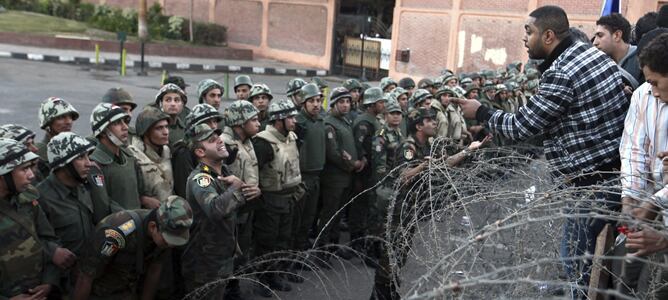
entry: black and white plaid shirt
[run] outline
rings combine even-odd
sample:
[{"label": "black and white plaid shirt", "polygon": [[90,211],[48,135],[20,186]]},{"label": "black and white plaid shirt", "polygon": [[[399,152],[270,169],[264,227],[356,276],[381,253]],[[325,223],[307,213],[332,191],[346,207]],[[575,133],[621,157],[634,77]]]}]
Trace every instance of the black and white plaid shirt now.
[{"label": "black and white plaid shirt", "polygon": [[540,80],[539,91],[515,114],[505,113],[499,110],[479,109],[476,116],[479,121],[484,122],[492,132],[514,140],[520,140],[543,132],[546,138],[544,142],[545,154],[555,176],[571,176],[599,170],[619,161],[619,146],[629,102],[623,91],[622,77],[615,62],[605,54],[594,47],[566,38],[557,47],[540,67],[544,71]]}]

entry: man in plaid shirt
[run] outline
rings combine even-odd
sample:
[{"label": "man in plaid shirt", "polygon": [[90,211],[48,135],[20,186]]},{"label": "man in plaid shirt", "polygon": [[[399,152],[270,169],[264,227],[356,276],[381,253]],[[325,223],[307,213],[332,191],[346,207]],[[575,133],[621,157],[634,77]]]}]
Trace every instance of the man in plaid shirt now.
[{"label": "man in plaid shirt", "polygon": [[[513,140],[525,139],[540,133],[545,133],[544,150],[553,175],[564,180],[570,186],[591,186],[619,176],[607,172],[620,169],[619,146],[629,102],[624,93],[621,73],[613,60],[595,48],[573,40],[569,34],[569,23],[565,12],[557,6],[543,6],[532,12],[526,24],[524,42],[531,59],[545,59],[539,67],[542,74],[538,93],[532,97],[527,105],[522,107],[514,114],[487,108],[475,100],[458,100],[466,118],[476,119],[494,133]],[[562,258],[572,257],[594,252],[596,237],[605,224],[602,219],[568,218],[565,223],[561,251]],[[589,271],[586,263],[565,260],[566,274],[580,284],[587,284]],[[610,193],[596,196],[597,200],[577,204],[578,212],[586,211],[593,203],[604,204],[612,209],[618,209],[619,197]]]}]

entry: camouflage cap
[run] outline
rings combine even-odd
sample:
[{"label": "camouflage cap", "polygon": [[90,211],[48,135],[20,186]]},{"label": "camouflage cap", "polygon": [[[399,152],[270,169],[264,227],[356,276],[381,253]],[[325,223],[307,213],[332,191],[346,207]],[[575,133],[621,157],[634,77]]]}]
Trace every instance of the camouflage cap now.
[{"label": "camouflage cap", "polygon": [[351,91],[354,89],[362,89],[362,85],[360,81],[356,79],[351,79],[353,78],[349,79],[348,79],[343,82],[343,88],[344,86],[347,90]]},{"label": "camouflage cap", "polygon": [[86,153],[89,153],[95,149],[95,145],[88,140],[72,132],[62,132],[52,138],[47,145],[47,155],[50,168],[54,170],[65,166],[78,157]]},{"label": "camouflage cap", "polygon": [[364,92],[363,99],[363,105],[368,105],[373,104],[380,101],[384,99],[384,94],[383,90],[379,87],[373,87],[368,89]]},{"label": "camouflage cap", "polygon": [[188,128],[185,133],[185,139],[188,144],[193,144],[191,143],[202,141],[207,139],[213,134],[221,135],[223,130],[216,128],[212,128],[206,124],[199,124],[195,126]]},{"label": "camouflage cap", "polygon": [[417,109],[411,109],[408,113],[407,118],[407,122],[408,128],[414,128],[415,125],[420,124],[421,124],[424,119],[434,119],[436,116],[434,110],[430,108],[419,108]]},{"label": "camouflage cap", "polygon": [[129,123],[130,116],[120,107],[114,104],[106,103],[100,103],[95,106],[91,114],[90,121],[91,126],[93,134],[96,137],[103,132],[111,123],[115,122],[120,119],[126,119],[126,123]]},{"label": "camouflage cap", "polygon": [[397,112],[402,112],[402,110],[398,101],[394,99],[389,99],[386,104],[385,108],[388,113]]},{"label": "camouflage cap", "polygon": [[388,86],[393,85],[398,86],[397,82],[392,79],[393,78],[387,77],[383,77],[385,78],[382,78],[379,85],[380,89],[384,91]]},{"label": "camouflage cap", "polygon": [[209,92],[210,90],[215,89],[215,88],[220,89],[222,95],[225,91],[223,86],[218,82],[212,79],[204,79],[198,83],[197,92],[199,103],[203,103],[204,101],[205,94]]},{"label": "camouflage cap", "polygon": [[327,83],[321,78],[316,76],[317,77],[312,77],[312,78],[311,82],[316,84],[320,89],[323,89],[328,87]]},{"label": "camouflage cap", "polygon": [[317,85],[313,83],[309,83],[301,87],[302,98],[301,101],[302,103],[306,101],[307,99],[312,98],[318,96],[323,96],[323,95]]},{"label": "camouflage cap", "polygon": [[298,114],[298,110],[292,101],[285,99],[279,99],[273,102],[269,105],[268,110],[268,120],[272,121],[285,119],[292,116],[296,116]]},{"label": "camouflage cap", "polygon": [[411,107],[415,107],[429,98],[433,98],[432,94],[428,91],[424,89],[417,89],[413,94],[409,100],[410,105]]},{"label": "camouflage cap", "polygon": [[41,103],[39,112],[38,117],[40,124],[40,129],[46,129],[51,123],[55,119],[61,116],[69,114],[71,115],[73,120],[77,120],[79,118],[79,114],[77,110],[68,102],[60,98],[56,97],[49,97]]},{"label": "camouflage cap", "polygon": [[29,139],[35,139],[36,134],[27,128],[21,125],[15,124],[6,124],[1,126],[0,127],[0,138],[6,138],[15,140],[21,143],[25,143]]},{"label": "camouflage cap", "polygon": [[430,79],[428,78],[424,78],[419,81],[417,86],[419,89],[423,89],[427,88],[432,87],[434,86],[434,82]]},{"label": "camouflage cap", "polygon": [[142,112],[138,116],[136,122],[136,131],[137,135],[141,137],[153,126],[158,122],[162,120],[169,120],[170,116],[165,113],[159,109],[155,107],[151,106],[146,106]]},{"label": "camouflage cap", "polygon": [[304,79],[300,78],[294,78],[287,82],[287,90],[286,95],[291,96],[301,91],[301,88],[307,84],[307,83]]},{"label": "camouflage cap", "polygon": [[194,106],[191,110],[186,117],[185,122],[187,127],[193,126],[204,122],[210,119],[216,119],[219,123],[222,119],[221,114],[212,106],[205,103],[201,103]]},{"label": "camouflage cap", "polygon": [[189,230],[193,223],[193,213],[189,204],[182,198],[176,195],[172,195],[167,198],[167,200],[161,203],[156,212],[156,218],[159,230],[165,241],[170,246],[182,246],[186,244],[190,237]]},{"label": "camouflage cap", "polygon": [[235,91],[237,87],[241,85],[248,85],[249,87],[249,88],[253,86],[253,83],[251,79],[248,75],[239,75],[235,77],[235,82],[234,89]]},{"label": "camouflage cap", "polygon": [[119,87],[114,87],[116,88],[111,88],[103,95],[102,100],[103,103],[108,103],[118,105],[125,104],[131,106],[131,110],[134,110],[137,106],[132,97],[128,92],[123,89]]},{"label": "camouflage cap", "polygon": [[186,105],[187,101],[187,97],[185,93],[180,87],[175,84],[171,83],[169,83],[162,86],[156,95],[155,99],[155,103],[159,108],[163,96],[168,93],[176,93],[180,95],[182,100]]},{"label": "camouflage cap", "polygon": [[330,92],[329,99],[329,107],[333,107],[335,103],[341,99],[346,98],[348,98],[352,100],[352,96],[349,91],[349,90],[344,87],[336,87]]},{"label": "camouflage cap", "polygon": [[189,85],[185,83],[185,80],[180,76],[168,76],[162,83],[162,85],[171,84],[169,83],[174,84],[176,85],[183,90],[185,90]]},{"label": "camouflage cap", "polygon": [[256,116],[259,112],[257,108],[248,101],[244,100],[236,100],[225,110],[224,114],[225,124],[228,126],[240,126],[252,118]]},{"label": "camouflage cap", "polygon": [[406,78],[402,78],[398,83],[398,87],[400,87],[406,89],[410,89],[415,88],[416,85],[414,80],[413,79],[409,77],[404,77]]},{"label": "camouflage cap", "polygon": [[4,175],[10,173],[17,167],[23,164],[34,160],[39,158],[36,154],[28,150],[26,146],[19,142],[15,140],[11,139],[0,138],[0,175]]},{"label": "camouflage cap", "polygon": [[256,84],[251,87],[248,99],[250,102],[253,97],[258,96],[264,94],[268,96],[270,101],[274,98],[269,87],[265,84]]}]

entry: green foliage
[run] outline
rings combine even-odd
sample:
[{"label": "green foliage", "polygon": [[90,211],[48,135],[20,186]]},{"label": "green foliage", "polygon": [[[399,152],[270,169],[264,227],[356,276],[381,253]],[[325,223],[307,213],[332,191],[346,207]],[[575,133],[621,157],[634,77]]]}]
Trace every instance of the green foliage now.
[{"label": "green foliage", "polygon": [[194,42],[197,43],[207,45],[220,45],[226,41],[227,29],[226,27],[217,24],[207,23],[203,23],[195,22],[193,25],[193,32]]}]

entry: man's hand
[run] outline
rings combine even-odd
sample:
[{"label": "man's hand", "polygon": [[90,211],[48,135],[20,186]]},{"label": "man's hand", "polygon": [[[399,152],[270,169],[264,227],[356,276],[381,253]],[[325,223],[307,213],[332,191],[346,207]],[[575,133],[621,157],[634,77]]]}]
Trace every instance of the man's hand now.
[{"label": "man's hand", "polygon": [[451,99],[454,103],[459,105],[465,118],[473,120],[476,119],[476,113],[478,109],[481,105],[479,101],[475,100],[459,99]]},{"label": "man's hand", "polygon": [[244,184],[241,189],[242,192],[246,200],[253,200],[257,198],[261,195],[261,191],[259,187],[255,185],[252,185]]},{"label": "man's hand", "polygon": [[76,255],[66,248],[58,247],[56,249],[52,258],[53,263],[57,266],[62,269],[67,269],[71,267],[76,261],[77,258]]},{"label": "man's hand", "polygon": [[161,203],[159,199],[153,197],[147,196],[141,196],[140,199],[142,206],[148,209],[152,209],[157,208],[159,207]]},{"label": "man's hand", "polygon": [[12,300],[45,300],[48,298],[45,296],[41,297],[35,296],[37,295],[23,294],[19,294],[9,299]]},{"label": "man's hand", "polygon": [[366,165],[366,160],[356,160],[354,164],[354,171],[357,173],[361,172],[365,167]]},{"label": "man's hand", "polygon": [[491,141],[492,136],[493,135],[489,134],[485,136],[482,141],[474,141],[468,146],[468,150],[469,150],[473,151],[478,149],[485,145]]},{"label": "man's hand", "polygon": [[242,181],[237,177],[233,175],[229,175],[231,176],[222,177],[222,176],[217,178],[222,181],[229,186],[239,189],[244,185],[244,182]]},{"label": "man's hand", "polygon": [[28,291],[35,299],[47,299],[48,296],[51,291],[51,285],[47,284],[43,284],[33,288]]},{"label": "man's hand", "polygon": [[646,256],[668,248],[668,239],[665,234],[659,232],[652,228],[645,226],[642,230],[633,232],[627,232],[626,248],[631,249],[636,249],[638,250],[631,255],[638,256]]}]

